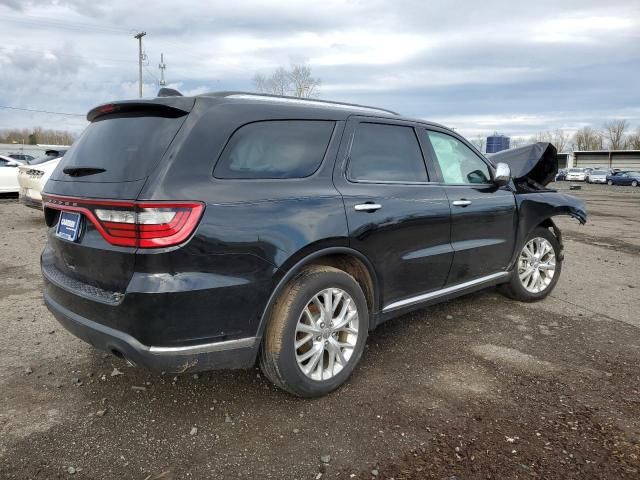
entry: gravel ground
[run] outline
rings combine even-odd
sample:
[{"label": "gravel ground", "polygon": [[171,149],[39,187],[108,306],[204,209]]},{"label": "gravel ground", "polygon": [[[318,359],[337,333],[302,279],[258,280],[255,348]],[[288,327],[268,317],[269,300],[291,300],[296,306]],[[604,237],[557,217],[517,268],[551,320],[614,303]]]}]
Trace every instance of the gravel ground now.
[{"label": "gravel ground", "polygon": [[[345,387],[324,399],[298,400],[273,388],[256,369],[172,377],[130,368],[118,359],[92,349],[63,330],[43,306],[38,260],[45,236],[40,212],[18,205],[15,199],[0,199],[0,216],[6,229],[0,237],[0,330],[0,478],[176,479],[231,478],[317,479],[342,478],[446,479],[497,478],[640,478],[640,189],[587,185],[575,193],[587,200],[591,219],[584,228],[568,218],[560,221],[565,237],[566,258],[561,278],[552,296],[534,305],[508,301],[492,289],[410,314],[382,326],[370,336],[360,367]],[[556,188],[568,190],[568,183],[559,183]]]}]

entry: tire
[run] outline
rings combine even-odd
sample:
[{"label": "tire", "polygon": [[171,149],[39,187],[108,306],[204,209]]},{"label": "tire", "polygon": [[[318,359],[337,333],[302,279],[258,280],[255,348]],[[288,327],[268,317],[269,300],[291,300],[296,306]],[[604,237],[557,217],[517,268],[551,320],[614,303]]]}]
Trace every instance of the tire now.
[{"label": "tire", "polygon": [[611,186],[613,185],[613,182],[610,180],[608,180],[607,183],[610,187]]},{"label": "tire", "polygon": [[638,185],[638,181],[634,180],[631,182],[631,186],[633,187],[637,187]]},{"label": "tire", "polygon": [[[353,372],[363,353],[369,326],[369,312],[365,296],[360,286],[352,276],[339,269],[327,266],[311,266],[304,270],[286,286],[271,310],[263,338],[260,357],[260,366],[266,377],[278,387],[294,395],[310,398],[325,395],[341,386]],[[335,302],[335,313],[339,314],[345,309],[343,320],[332,315],[331,326],[347,319],[351,319],[342,330],[333,333],[329,325],[320,328],[322,316],[328,313],[323,307],[327,303],[325,295],[328,291],[332,298],[331,303]],[[342,355],[336,355],[336,345],[350,345],[350,348],[338,348]],[[316,351],[303,364],[299,360],[312,352]],[[309,339],[301,345],[296,345],[310,335]],[[336,296],[340,290],[343,294],[338,301]],[[317,368],[312,366],[313,361],[317,361]],[[311,369],[306,374],[302,369]],[[331,364],[332,351],[334,360]]]},{"label": "tire", "polygon": [[[560,245],[557,239],[550,230],[542,227],[536,227],[528,237],[518,255],[518,259],[509,281],[499,287],[500,292],[512,299],[525,302],[532,302],[542,300],[552,292],[560,276],[562,268],[562,254]],[[527,257],[526,248],[532,249],[531,242],[535,239],[544,239],[541,243],[550,246],[553,251],[553,255],[549,252],[544,254],[534,265],[523,259]],[[535,265],[548,266],[553,263],[554,267],[551,278],[549,278],[549,270],[540,268],[536,276],[535,271],[523,280],[521,276],[522,271],[529,271],[524,265],[531,267]],[[540,279],[539,290],[534,287],[532,282],[535,282],[536,278]],[[534,253],[539,254],[539,251]]]}]

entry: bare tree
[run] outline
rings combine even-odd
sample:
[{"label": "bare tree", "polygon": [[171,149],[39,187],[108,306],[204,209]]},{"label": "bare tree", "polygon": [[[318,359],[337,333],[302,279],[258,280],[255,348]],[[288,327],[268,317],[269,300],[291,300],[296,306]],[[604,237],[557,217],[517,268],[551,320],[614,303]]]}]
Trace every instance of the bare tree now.
[{"label": "bare tree", "polygon": [[603,133],[589,126],[585,126],[574,133],[573,141],[575,148],[580,151],[595,150],[599,150],[603,149]]},{"label": "bare tree", "polygon": [[0,143],[33,144],[31,145],[40,144],[71,145],[74,140],[74,135],[70,132],[61,130],[45,129],[41,127],[36,127],[32,129],[8,129],[0,130]]},{"label": "bare tree", "polygon": [[570,143],[570,137],[563,129],[557,129],[553,131],[549,131],[539,132],[534,135],[529,139],[530,143],[545,142],[552,143],[556,148],[558,152],[563,152],[569,147]]},{"label": "bare tree", "polygon": [[551,143],[556,147],[558,153],[564,152],[568,149],[570,141],[570,137],[564,130],[560,129],[555,129],[552,135],[552,139]]},{"label": "bare tree", "polygon": [[483,153],[485,152],[486,137],[482,134],[478,134],[475,139],[471,141],[478,150]]},{"label": "bare tree", "polygon": [[510,140],[510,148],[516,148],[520,147],[529,143],[524,137],[511,137]]},{"label": "bare tree", "polygon": [[318,90],[321,83],[320,79],[313,77],[311,69],[308,65],[294,64],[288,69],[279,66],[272,74],[266,76],[258,72],[253,79],[254,85],[257,92],[278,95],[283,95],[292,96],[300,98],[312,98],[318,96]]},{"label": "bare tree", "polygon": [[604,134],[608,142],[609,150],[620,150],[625,148],[625,132],[629,125],[626,120],[612,120],[604,124]]},{"label": "bare tree", "polygon": [[552,133],[548,131],[543,131],[545,132],[538,132],[529,139],[529,143],[545,142],[552,143],[553,143],[553,137]]},{"label": "bare tree", "polygon": [[640,127],[638,127],[635,133],[631,133],[627,135],[626,142],[626,147],[627,149],[636,150],[640,150]]}]

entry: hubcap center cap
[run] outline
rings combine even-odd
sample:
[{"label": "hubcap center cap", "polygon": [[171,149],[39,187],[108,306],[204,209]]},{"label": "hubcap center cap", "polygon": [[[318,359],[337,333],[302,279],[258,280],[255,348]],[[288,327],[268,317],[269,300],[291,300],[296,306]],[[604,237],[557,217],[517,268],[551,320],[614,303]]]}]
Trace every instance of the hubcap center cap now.
[{"label": "hubcap center cap", "polygon": [[331,329],[327,328],[323,328],[321,332],[322,338],[326,340],[327,339],[331,336]]}]

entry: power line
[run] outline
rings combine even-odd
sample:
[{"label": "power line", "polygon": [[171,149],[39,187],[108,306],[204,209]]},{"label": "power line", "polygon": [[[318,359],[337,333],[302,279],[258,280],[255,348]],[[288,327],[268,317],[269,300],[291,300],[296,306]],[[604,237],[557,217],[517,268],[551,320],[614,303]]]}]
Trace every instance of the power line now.
[{"label": "power line", "polygon": [[84,30],[92,32],[96,30],[102,30],[106,33],[129,33],[133,30],[110,26],[83,22],[76,22],[65,20],[61,20],[48,17],[24,14],[20,14],[19,16],[7,15],[0,15],[0,19],[8,20],[12,23],[18,23],[29,24],[37,26],[51,27],[70,30]]},{"label": "power line", "polygon": [[159,83],[160,81],[156,75],[145,65],[144,64],[144,68],[148,74],[149,75],[154,79],[156,83]]},{"label": "power line", "polygon": [[32,109],[25,108],[15,107],[0,105],[0,108],[5,109],[24,111],[30,112],[41,113],[61,115],[70,116],[79,116],[83,117],[86,115],[84,114],[71,113],[61,112],[48,111],[44,110]]},{"label": "power line", "polygon": [[87,61],[98,60],[102,60],[107,62],[111,62],[131,64],[135,62],[135,60],[125,60],[122,58],[118,59],[96,56],[92,55],[91,57],[75,54],[60,53],[46,48],[41,47],[37,49],[19,46],[11,45],[11,49],[7,46],[0,46],[0,50],[3,50],[9,53],[19,53],[23,51],[52,55],[56,57],[62,57],[79,58]]}]

